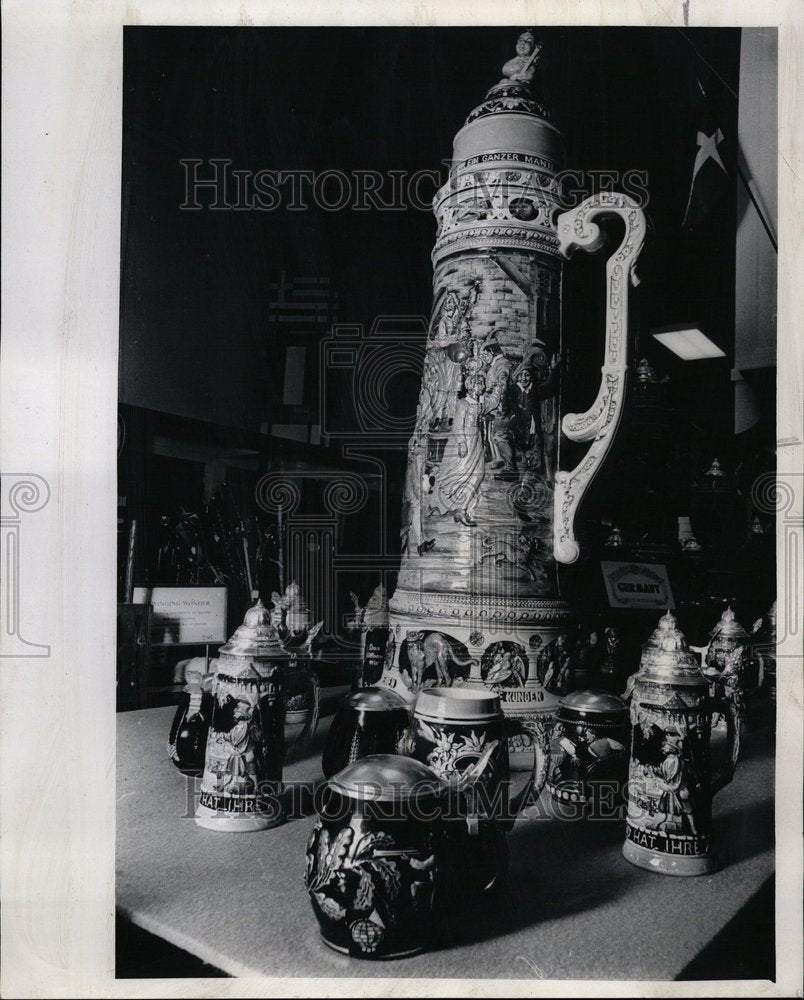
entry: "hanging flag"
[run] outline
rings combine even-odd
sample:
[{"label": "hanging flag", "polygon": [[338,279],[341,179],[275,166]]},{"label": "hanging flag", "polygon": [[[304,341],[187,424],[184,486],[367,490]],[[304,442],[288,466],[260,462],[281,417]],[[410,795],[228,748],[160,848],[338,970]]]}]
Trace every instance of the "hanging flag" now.
[{"label": "hanging flag", "polygon": [[696,139],[696,153],[693,166],[689,194],[682,227],[694,228],[704,221],[729,186],[729,172],[724,162],[724,154],[728,144],[709,100],[699,80],[697,80],[701,96],[701,110]]}]

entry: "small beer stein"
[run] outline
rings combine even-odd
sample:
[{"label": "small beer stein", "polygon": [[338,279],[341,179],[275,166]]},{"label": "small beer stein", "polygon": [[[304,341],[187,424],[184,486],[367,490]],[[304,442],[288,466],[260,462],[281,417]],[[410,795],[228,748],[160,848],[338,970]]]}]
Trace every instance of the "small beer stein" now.
[{"label": "small beer stein", "polygon": [[563,698],[558,706],[555,725],[551,734],[551,756],[547,786],[553,798],[559,802],[587,808],[598,818],[618,815],[628,770],[628,749],[630,742],[630,729],[627,705],[622,699],[604,690],[574,691]]},{"label": "small beer stein", "polygon": [[710,635],[710,639],[706,654],[704,673],[713,683],[712,695],[721,690],[731,696],[737,704],[741,718],[746,718],[746,676],[747,670],[749,635],[736,620],[733,610],[728,606]]},{"label": "small beer stein", "polygon": [[214,673],[204,674],[199,670],[187,669],[186,682],[171,727],[168,740],[168,756],[182,773],[189,776],[200,776],[203,772],[207,738],[213,709],[213,697],[211,691],[214,678]]},{"label": "small beer stein", "polygon": [[249,832],[277,825],[283,819],[282,796],[285,708],[285,653],[270,619],[270,614],[260,600],[246,612],[243,623],[219,652],[218,670],[213,683],[214,704],[207,742],[200,800],[195,819],[199,826],[214,830],[233,832]]},{"label": "small beer stein", "polygon": [[484,782],[507,783],[509,776],[508,737],[521,738],[534,750],[534,761],[529,778],[510,806],[514,816],[524,805],[530,794],[537,797],[546,780],[549,752],[546,730],[539,722],[506,717],[503,713],[499,696],[493,692],[477,688],[461,687],[444,688],[434,687],[421,690],[416,700],[407,746],[408,752],[446,779],[461,773],[474,764],[483,753],[489,742],[496,741],[497,749],[484,776]]},{"label": "small beer stein", "polygon": [[354,627],[360,632],[361,644],[359,675],[359,684],[364,687],[374,687],[382,675],[390,633],[388,626],[388,600],[384,586],[380,583],[374,590],[365,607],[360,606],[358,597],[354,593],[350,595],[354,605],[355,613],[353,621]]},{"label": "small beer stein", "polygon": [[[491,691],[472,688],[427,688],[418,694],[407,742],[407,752],[431,768],[440,778],[450,781],[472,770],[490,745],[495,747],[488,764],[468,795],[477,825],[468,839],[461,819],[461,802],[455,802],[453,812],[459,818],[445,821],[445,835],[452,844],[454,853],[463,859],[461,877],[452,881],[449,890],[453,903],[483,893],[497,885],[508,867],[505,834],[512,828],[518,814],[532,798],[536,800],[545,783],[549,758],[549,749],[546,731],[538,721],[505,718],[499,697]],[[533,750],[533,765],[521,790],[511,798],[508,739],[511,735],[521,737]]]},{"label": "small beer stein", "polygon": [[[447,782],[417,760],[397,755],[374,755],[360,759],[329,779],[325,787],[318,820],[307,843],[306,885],[324,942],[334,949],[357,958],[400,958],[417,953],[437,943],[436,914],[443,904],[444,889],[461,870],[463,859],[445,833],[445,817],[454,798],[469,790],[481,775],[496,747],[493,741],[469,770]],[[470,814],[463,821],[467,828],[474,828]]]},{"label": "small beer stein", "polygon": [[[696,655],[690,649],[669,610],[643,649],[640,667],[634,678],[631,703],[632,743],[627,792],[626,838],[622,853],[627,860],[652,872],[686,876],[710,873],[718,867],[711,840],[711,808],[713,795],[732,779],[739,750],[740,725],[738,707],[733,698],[713,699]],[[710,773],[711,716],[715,710],[726,715],[728,747],[726,766],[717,774]]]},{"label": "small beer stein", "polygon": [[410,716],[409,708],[403,699],[387,688],[361,688],[345,698],[338,710],[328,732],[322,756],[322,768],[324,776],[328,778],[350,764],[364,757],[379,754],[395,754],[403,752]]}]

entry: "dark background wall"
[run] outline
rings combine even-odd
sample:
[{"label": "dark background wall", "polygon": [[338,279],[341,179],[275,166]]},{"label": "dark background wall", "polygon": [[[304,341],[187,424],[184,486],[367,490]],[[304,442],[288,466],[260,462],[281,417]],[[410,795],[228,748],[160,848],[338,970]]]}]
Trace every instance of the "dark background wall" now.
[{"label": "dark background wall", "polygon": [[[268,337],[268,288],[282,273],[328,276],[338,295],[340,320],[369,326],[379,314],[429,314],[434,219],[428,210],[326,212],[313,206],[293,212],[284,203],[273,211],[183,211],[185,172],[179,160],[190,158],[230,158],[234,169],[426,171],[445,171],[453,136],[512,54],[517,28],[207,29],[132,27],[125,30],[120,396],[126,403],[254,431],[276,419],[278,368],[285,364]],[[681,229],[694,155],[697,123],[696,74],[704,80],[728,136],[736,131],[739,55],[739,29],[545,29],[540,89],[566,139],[568,167],[648,172],[650,232],[640,268],[643,280],[633,308],[640,351],[674,375],[682,366],[647,336],[650,327],[696,318],[729,355],[725,360],[684,367],[675,383],[678,404],[713,440],[731,430],[729,370],[734,328],[734,197],[725,197],[718,215],[695,234]],[[566,408],[591,402],[602,340],[602,267],[600,260],[574,262],[565,269]],[[391,406],[415,408],[416,377],[402,373],[389,387]],[[418,190],[427,203],[437,184],[424,178]],[[200,203],[210,204],[212,193],[200,192]]]}]

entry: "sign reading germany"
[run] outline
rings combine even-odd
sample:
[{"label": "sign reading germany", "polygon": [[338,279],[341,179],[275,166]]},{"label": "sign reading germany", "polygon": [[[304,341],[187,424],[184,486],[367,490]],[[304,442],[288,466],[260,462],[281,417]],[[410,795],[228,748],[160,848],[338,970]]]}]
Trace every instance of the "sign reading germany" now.
[{"label": "sign reading germany", "polygon": [[606,585],[610,607],[615,608],[654,609],[674,609],[675,605],[666,567],[662,564],[648,564],[601,561],[601,567]]}]

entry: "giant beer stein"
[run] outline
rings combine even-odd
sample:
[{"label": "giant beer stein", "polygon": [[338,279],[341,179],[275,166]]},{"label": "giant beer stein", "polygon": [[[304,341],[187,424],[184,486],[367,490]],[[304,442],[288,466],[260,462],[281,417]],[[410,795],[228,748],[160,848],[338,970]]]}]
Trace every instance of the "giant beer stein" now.
[{"label": "giant beer stein", "polygon": [[[626,840],[622,851],[626,860],[651,871],[675,875],[697,875],[712,872],[718,865],[711,845],[711,807],[713,795],[732,779],[739,750],[740,727],[738,705],[733,699],[715,699],[710,696],[709,682],[702,672],[697,656],[691,651],[669,610],[643,649],[640,668],[629,687],[632,693],[631,714],[633,729],[627,796]],[[726,765],[720,772],[713,775],[710,760],[711,715],[716,710],[726,715],[728,744]]]},{"label": "giant beer stein", "polygon": [[[434,299],[415,427],[410,443],[402,516],[402,558],[397,587],[389,606],[389,653],[380,683],[412,702],[421,688],[462,683],[488,688],[499,696],[505,714],[528,720],[551,714],[559,700],[539,683],[536,658],[561,634],[570,632],[574,621],[570,605],[558,597],[555,562],[572,563],[579,555],[573,524],[578,505],[610,446],[620,418],[626,385],[628,292],[645,234],[645,217],[634,201],[622,194],[602,193],[561,214],[559,204],[563,137],[531,89],[539,48],[529,31],[519,37],[516,55],[503,66],[504,78],[492,88],[455,137],[450,178],[433,199],[438,228],[434,254]],[[578,248],[595,252],[604,242],[595,218],[615,215],[625,223],[625,235],[606,265],[606,324],[602,379],[595,401],[586,413],[565,415],[560,428],[572,440],[592,445],[572,471],[558,471],[560,326],[562,260]],[[521,767],[528,748],[526,740],[511,740],[512,765]]]}]

